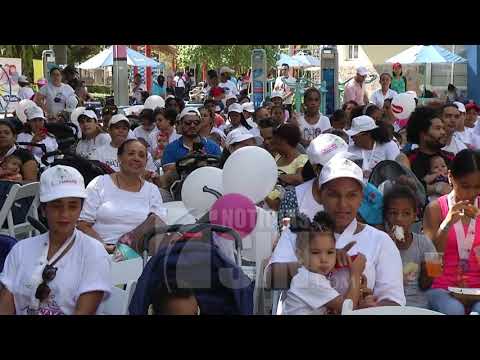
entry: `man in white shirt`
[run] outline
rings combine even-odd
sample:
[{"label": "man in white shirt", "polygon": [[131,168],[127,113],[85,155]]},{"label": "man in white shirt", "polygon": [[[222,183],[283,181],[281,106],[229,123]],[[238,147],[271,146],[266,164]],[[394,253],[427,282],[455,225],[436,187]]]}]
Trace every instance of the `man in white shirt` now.
[{"label": "man in white shirt", "polygon": [[441,118],[444,124],[447,137],[446,146],[441,150],[451,153],[455,155],[462,150],[468,148],[462,141],[456,132],[458,127],[458,124],[461,119],[461,115],[457,105],[453,103],[448,103],[443,106]]},{"label": "man in white shirt", "polygon": [[220,70],[220,79],[219,86],[224,89],[226,97],[227,96],[231,95],[238,96],[239,93],[235,83],[230,80],[230,74],[234,73],[234,70],[228,67],[222,67]]},{"label": "man in white shirt", "polygon": [[30,86],[29,87],[29,82],[27,78],[23,75],[18,78],[18,83],[20,87],[17,96],[20,100],[29,99],[33,99],[34,93],[34,92]]},{"label": "man in white shirt", "polygon": [[274,91],[281,92],[283,100],[283,104],[288,111],[290,116],[291,116],[294,93],[290,87],[284,83],[283,79],[289,82],[294,82],[297,80],[293,77],[289,75],[289,64],[282,64],[281,71],[281,76],[277,77],[275,81],[274,87]]},{"label": "man in white shirt", "polygon": [[468,148],[475,150],[480,148],[480,138],[474,134],[472,130],[465,126],[466,114],[466,109],[464,104],[459,102],[454,102],[458,109],[460,113],[460,118],[457,125],[457,130],[455,134]]},{"label": "man in white shirt", "polygon": [[184,98],[185,94],[185,90],[186,86],[185,81],[183,77],[181,72],[177,72],[176,75],[173,80],[175,85],[175,97],[182,99]]},{"label": "man in white shirt", "polygon": [[391,80],[392,80],[390,73],[381,73],[380,80],[381,88],[377,90],[371,95],[370,102],[374,104],[381,109],[383,109],[384,100],[393,98],[393,96],[397,94],[396,91],[390,89]]}]

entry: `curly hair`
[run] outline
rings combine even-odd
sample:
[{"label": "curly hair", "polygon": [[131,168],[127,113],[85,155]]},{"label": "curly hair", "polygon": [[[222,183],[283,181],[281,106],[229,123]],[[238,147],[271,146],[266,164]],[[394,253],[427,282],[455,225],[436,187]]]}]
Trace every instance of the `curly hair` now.
[{"label": "curly hair", "polygon": [[324,211],[320,211],[315,215],[313,220],[310,220],[309,217],[302,213],[297,213],[290,223],[290,232],[297,234],[296,247],[297,251],[303,251],[308,248],[312,235],[318,233],[325,233],[330,234],[335,242],[334,232],[335,226],[334,220]]},{"label": "curly hair", "polygon": [[432,124],[432,120],[439,117],[439,111],[430,107],[417,107],[411,115],[408,122],[407,127],[407,141],[414,144],[420,144],[420,133],[428,131]]}]

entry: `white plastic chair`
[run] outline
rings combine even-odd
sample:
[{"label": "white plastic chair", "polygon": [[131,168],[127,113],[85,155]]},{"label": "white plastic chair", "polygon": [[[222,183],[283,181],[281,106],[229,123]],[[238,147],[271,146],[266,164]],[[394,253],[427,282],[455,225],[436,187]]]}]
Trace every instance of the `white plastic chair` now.
[{"label": "white plastic chair", "polygon": [[97,314],[104,315],[129,315],[128,307],[136,287],[136,281],[129,281],[126,285],[126,289],[124,290],[121,288],[114,286],[112,287],[112,291],[108,299],[101,303],[100,308]]},{"label": "white plastic chair", "polygon": [[23,199],[32,197],[34,198],[27,214],[38,220],[39,194],[39,182],[34,182],[22,186],[18,184],[14,184],[11,188],[9,193],[0,211],[0,227],[7,220],[8,229],[0,229],[0,234],[5,234],[10,236],[16,238],[21,234],[26,234],[30,237],[35,230],[32,226],[26,219],[21,224],[14,225],[12,210],[16,202]]},{"label": "white plastic chair", "polygon": [[131,281],[137,281],[141,274],[143,270],[143,261],[141,257],[137,258],[118,262],[111,261],[111,273],[112,285],[122,285],[127,284]]},{"label": "white plastic chair", "polygon": [[344,301],[342,308],[342,315],[445,315],[435,311],[416,307],[406,306],[383,306],[363,309],[353,310],[353,302],[349,299]]}]

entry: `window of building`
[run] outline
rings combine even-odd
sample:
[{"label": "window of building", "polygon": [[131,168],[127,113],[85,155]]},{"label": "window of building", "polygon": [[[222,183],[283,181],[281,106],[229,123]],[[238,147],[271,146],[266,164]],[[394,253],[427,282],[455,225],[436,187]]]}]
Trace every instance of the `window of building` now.
[{"label": "window of building", "polygon": [[358,59],[358,45],[348,45],[348,58],[349,60],[354,59]]}]

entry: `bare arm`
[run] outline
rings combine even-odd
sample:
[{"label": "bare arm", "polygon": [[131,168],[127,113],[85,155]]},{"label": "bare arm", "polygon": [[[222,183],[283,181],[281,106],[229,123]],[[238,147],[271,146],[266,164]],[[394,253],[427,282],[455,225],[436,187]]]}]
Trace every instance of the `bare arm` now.
[{"label": "bare arm", "polygon": [[406,166],[409,170],[411,167],[411,166],[410,162],[408,158],[405,154],[401,153],[397,156],[396,161],[402,165]]},{"label": "bare arm", "polygon": [[75,310],[74,315],[95,315],[104,295],[104,291],[95,291],[82,294],[77,301]]},{"label": "bare arm", "polygon": [[87,221],[78,221],[77,225],[77,229],[90,236],[102,242],[103,244],[103,240],[102,238],[93,228],[93,226],[94,224],[86,222]]},{"label": "bare arm", "polygon": [[46,97],[42,94],[39,92],[37,92],[34,97],[33,101],[40,107],[41,107],[44,112],[45,116],[47,116],[47,110],[45,102]]},{"label": "bare arm", "polygon": [[16,311],[15,307],[14,298],[13,294],[7,289],[7,288],[3,287],[0,291],[0,315],[15,315]]},{"label": "bare arm", "polygon": [[361,274],[352,274],[350,280],[350,284],[347,293],[344,295],[340,295],[326,304],[325,306],[336,314],[340,314],[342,310],[343,304],[346,299],[351,299],[354,305],[355,310],[358,306],[360,295]]},{"label": "bare arm", "polygon": [[437,251],[442,252],[444,250],[448,236],[448,231],[443,231],[439,229],[441,222],[441,214],[440,207],[437,201],[433,201],[435,202],[430,203],[425,210],[424,216],[423,223],[424,234],[430,239],[431,239],[437,250]]}]

